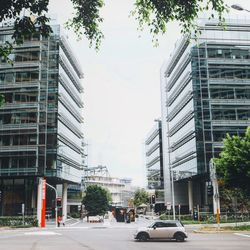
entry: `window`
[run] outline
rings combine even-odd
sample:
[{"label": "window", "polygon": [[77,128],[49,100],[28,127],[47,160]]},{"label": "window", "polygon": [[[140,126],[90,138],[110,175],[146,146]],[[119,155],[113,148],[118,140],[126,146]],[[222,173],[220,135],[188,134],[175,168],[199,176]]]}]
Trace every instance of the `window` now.
[{"label": "window", "polygon": [[165,223],[165,227],[177,227],[176,223]]}]

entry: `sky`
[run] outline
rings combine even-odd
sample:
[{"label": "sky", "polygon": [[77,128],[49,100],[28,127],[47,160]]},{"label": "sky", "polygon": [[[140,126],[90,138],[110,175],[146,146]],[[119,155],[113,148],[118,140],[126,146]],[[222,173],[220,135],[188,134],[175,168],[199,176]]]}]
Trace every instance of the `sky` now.
[{"label": "sky", "polygon": [[[137,30],[138,24],[129,14],[133,7],[134,0],[105,0],[105,6],[100,14],[104,19],[102,30],[105,36],[99,52],[95,52],[94,48],[90,48],[87,40],[76,41],[76,36],[71,31],[65,31],[72,48],[80,62],[85,76],[83,80],[84,92],[83,99],[85,107],[83,112],[85,121],[83,127],[87,146],[86,150],[88,167],[94,167],[100,165],[107,166],[111,177],[132,178],[135,186],[146,187],[146,171],[144,151],[144,142],[147,135],[154,124],[154,120],[160,117],[160,69],[163,62],[167,60],[173,49],[176,41],[180,36],[180,30],[177,23],[169,24],[167,33],[159,39],[159,47],[153,47],[152,37],[146,28],[142,33]],[[62,24],[70,17],[73,10],[69,0],[50,0],[49,12]],[[250,3],[246,0],[238,0],[237,3],[246,8],[250,9]],[[236,1],[227,0],[228,5],[236,3]]]}]

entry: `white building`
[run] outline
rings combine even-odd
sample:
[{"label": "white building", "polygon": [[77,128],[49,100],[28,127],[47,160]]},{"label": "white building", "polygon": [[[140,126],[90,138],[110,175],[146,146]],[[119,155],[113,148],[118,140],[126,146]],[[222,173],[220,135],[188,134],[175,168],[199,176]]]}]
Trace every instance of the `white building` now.
[{"label": "white building", "polygon": [[97,166],[99,167],[89,168],[85,170],[84,183],[85,187],[92,185],[98,185],[104,188],[105,188],[111,193],[112,201],[111,205],[117,207],[128,207],[129,205],[129,201],[133,196],[133,190],[131,184],[132,179],[126,178],[120,178],[110,177],[109,173],[106,167],[104,166]]}]

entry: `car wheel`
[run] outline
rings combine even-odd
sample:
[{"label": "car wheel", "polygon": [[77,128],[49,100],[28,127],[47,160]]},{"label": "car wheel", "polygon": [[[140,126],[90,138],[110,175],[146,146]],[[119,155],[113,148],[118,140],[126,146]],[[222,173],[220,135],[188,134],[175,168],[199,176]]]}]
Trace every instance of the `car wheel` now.
[{"label": "car wheel", "polygon": [[175,238],[177,242],[183,242],[185,239],[184,235],[180,233],[178,233],[173,237]]},{"label": "car wheel", "polygon": [[138,236],[138,240],[141,241],[147,241],[149,237],[148,236],[146,233],[140,233]]}]

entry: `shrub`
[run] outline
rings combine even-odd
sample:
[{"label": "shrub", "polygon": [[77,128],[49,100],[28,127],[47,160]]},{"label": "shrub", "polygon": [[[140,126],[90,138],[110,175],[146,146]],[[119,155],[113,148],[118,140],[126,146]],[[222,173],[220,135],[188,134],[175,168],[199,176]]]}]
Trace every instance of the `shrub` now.
[{"label": "shrub", "polygon": [[0,217],[0,226],[18,227],[22,227],[23,226],[27,227],[32,226],[36,227],[38,226],[38,222],[36,217],[30,216],[25,216],[24,221],[24,226],[23,223],[23,217],[21,216],[11,216],[13,217],[3,216],[5,217]]}]

